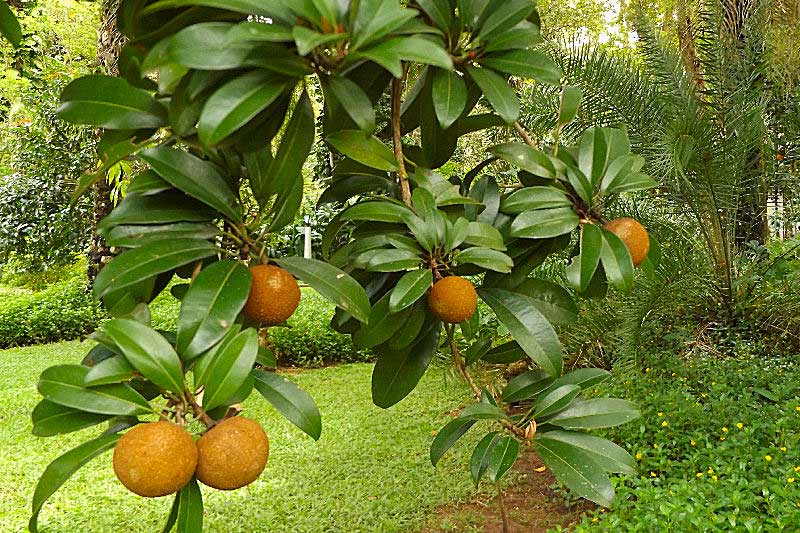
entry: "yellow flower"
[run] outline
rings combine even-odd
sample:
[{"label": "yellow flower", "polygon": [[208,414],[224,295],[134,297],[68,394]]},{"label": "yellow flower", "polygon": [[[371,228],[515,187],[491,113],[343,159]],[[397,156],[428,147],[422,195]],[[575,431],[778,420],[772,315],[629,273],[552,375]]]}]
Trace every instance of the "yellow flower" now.
[{"label": "yellow flower", "polygon": [[709,467],[708,470],[708,474],[713,474],[714,471],[712,467]]},{"label": "yellow flower", "polygon": [[[649,366],[647,369],[646,367],[645,371],[644,369],[645,373],[648,373],[650,370]],[[797,409],[800,410],[800,408]]]},{"label": "yellow flower", "polygon": [[594,523],[598,522],[598,518],[597,517],[593,517],[591,521]]},{"label": "yellow flower", "polygon": [[668,422],[667,421],[663,421],[661,425],[663,426],[661,427],[666,427],[668,426]]},{"label": "yellow flower", "polygon": [[772,461],[772,456],[770,455],[766,455],[765,454],[764,459],[768,462]]},{"label": "yellow flower", "polygon": [[662,417],[663,416],[663,412],[659,412],[657,413],[658,417]]},{"label": "yellow flower", "polygon": [[673,371],[672,376],[675,377],[676,375],[675,371],[674,373]]},{"label": "yellow flower", "polygon": [[712,476],[713,481],[717,481],[718,479],[719,478],[715,475]]},{"label": "yellow flower", "polygon": [[796,406],[796,411],[800,411],[800,405],[798,406]]},{"label": "yellow flower", "polygon": [[693,439],[691,439],[690,442],[691,446],[696,446],[696,441]]},{"label": "yellow flower", "polygon": [[794,468],[795,472],[796,472],[800,473],[800,466],[798,466]]},{"label": "yellow flower", "polygon": [[716,384],[715,380],[714,382],[713,380],[711,383],[712,386]]},{"label": "yellow flower", "polygon": [[793,477],[788,477],[787,480],[788,483],[793,483],[795,482],[795,478]]},{"label": "yellow flower", "polygon": [[696,475],[697,478],[701,478],[705,475],[701,472],[698,472]]},{"label": "yellow flower", "polygon": [[722,432],[726,433],[728,432],[728,428],[726,427],[722,427]]},{"label": "yellow flower", "polygon": [[654,443],[653,446],[654,449],[658,449],[659,446],[657,446],[659,445]]},{"label": "yellow flower", "polygon": [[787,450],[788,449],[784,446],[781,446],[780,449],[782,452],[786,452]]},{"label": "yellow flower", "polygon": [[636,455],[636,459],[639,460],[643,459],[642,458],[642,454],[641,453],[637,453]]},{"label": "yellow flower", "polygon": [[651,477],[657,477],[657,474],[655,472],[651,471],[650,474]]},{"label": "yellow flower", "polygon": [[737,423],[736,426],[738,429],[742,429],[743,427],[743,423],[739,422],[741,423]]}]

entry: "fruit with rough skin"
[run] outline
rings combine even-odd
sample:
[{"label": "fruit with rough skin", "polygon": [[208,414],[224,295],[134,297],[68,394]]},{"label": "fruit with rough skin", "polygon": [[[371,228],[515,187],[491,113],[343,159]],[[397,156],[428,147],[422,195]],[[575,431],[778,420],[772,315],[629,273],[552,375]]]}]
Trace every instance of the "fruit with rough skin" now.
[{"label": "fruit with rough skin", "polygon": [[127,489],[138,495],[146,497],[157,497],[164,496],[177,492],[190,481],[195,471],[198,455],[195,441],[185,429],[169,421],[160,421],[137,425],[122,436],[116,444],[113,456],[113,466],[116,476]]},{"label": "fruit with rough skin", "polygon": [[250,268],[252,282],[248,298],[243,310],[245,316],[250,319],[266,326],[282,324],[292,315],[298,306],[301,296],[299,285],[293,276],[285,270],[273,265],[258,265]]},{"label": "fruit with rough skin", "polygon": [[197,479],[206,485],[221,490],[234,490],[245,486],[256,480],[265,468],[269,454],[269,441],[267,435],[258,423],[250,419],[238,416],[223,421],[210,429],[197,443],[198,459],[196,473]]},{"label": "fruit with rough skin", "polygon": [[467,280],[458,276],[450,276],[437,281],[432,287],[428,294],[428,305],[433,315],[446,323],[456,324],[466,321],[475,313],[477,305],[477,294],[473,285]]},{"label": "fruit with rough skin", "polygon": [[650,247],[650,241],[649,236],[644,226],[635,219],[626,217],[613,220],[604,225],[604,229],[608,230],[616,235],[622,240],[629,252],[632,260],[635,267],[638,267],[647,257]]}]

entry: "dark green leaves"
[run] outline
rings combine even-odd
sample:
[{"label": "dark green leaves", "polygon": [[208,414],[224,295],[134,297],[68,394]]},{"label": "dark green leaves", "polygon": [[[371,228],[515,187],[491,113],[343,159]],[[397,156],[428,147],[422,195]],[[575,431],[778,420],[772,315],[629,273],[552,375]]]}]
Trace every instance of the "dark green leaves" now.
[{"label": "dark green leaves", "polygon": [[32,506],[32,514],[29,524],[29,529],[34,533],[38,532],[38,515],[47,499],[53,494],[79,469],[95,457],[114,447],[121,435],[114,434],[112,435],[105,435],[89,441],[62,455],[52,462],[46,469],[38,481],[33,497]]},{"label": "dark green leaves", "polygon": [[567,429],[594,429],[617,426],[639,417],[640,413],[634,404],[625,400],[613,398],[595,398],[575,403],[549,420],[548,423]]},{"label": "dark green leaves", "polygon": [[397,163],[393,151],[376,137],[372,136],[365,136],[363,132],[358,130],[341,130],[330,135],[327,139],[328,143],[341,153],[360,163],[372,168],[389,171],[397,171]]},{"label": "dark green leaves", "polygon": [[213,355],[206,373],[203,407],[207,411],[222,405],[234,395],[244,383],[250,374],[258,352],[258,335],[255,329],[249,328],[239,334]]},{"label": "dark green leaves", "polygon": [[507,124],[512,124],[518,120],[520,112],[520,105],[519,100],[513,89],[508,85],[507,80],[491,70],[487,68],[479,68],[468,66],[467,71],[472,79],[482,91],[497,112]]},{"label": "dark green leaves", "polygon": [[468,95],[466,85],[464,81],[458,73],[454,71],[435,69],[432,84],[432,95],[433,105],[440,125],[442,129],[447,129],[461,116],[467,104]]},{"label": "dark green leaves", "polygon": [[411,61],[426,64],[449,70],[453,68],[452,60],[446,51],[433,41],[414,35],[416,36],[392,38],[370,48],[356,52],[350,54],[352,58],[367,58],[384,67],[396,78],[402,77],[402,61]]},{"label": "dark green leaves", "polygon": [[60,405],[43,399],[34,409],[32,415],[33,427],[32,434],[39,437],[47,437],[76,431],[99,424],[109,419],[111,415],[89,413],[73,408]]},{"label": "dark green leaves", "polygon": [[319,440],[321,433],[321,417],[318,409],[312,398],[295,384],[285,378],[272,373],[260,371],[252,371],[255,381],[255,388],[287,419],[314,439]]},{"label": "dark green leaves", "polygon": [[409,348],[398,350],[392,350],[384,346],[379,348],[377,362],[374,368],[372,379],[372,395],[373,401],[378,407],[387,408],[397,403],[407,396],[416,386],[426,371],[438,344],[441,328],[441,323],[437,321],[429,321],[423,328],[423,332]]},{"label": "dark green leaves", "polygon": [[140,156],[163,178],[172,185],[212,207],[233,221],[240,221],[241,215],[236,197],[227,182],[212,165],[184,151],[163,147],[143,151]]},{"label": "dark green leaves", "polygon": [[557,122],[558,128],[559,130],[574,120],[577,114],[583,95],[581,89],[575,86],[566,86],[562,91]]},{"label": "dark green leaves", "polygon": [[624,243],[618,236],[611,232],[606,230],[602,230],[603,243],[601,249],[600,258],[608,280],[611,285],[622,291],[628,291],[633,287],[634,277],[634,269],[630,254]]},{"label": "dark green leaves", "polygon": [[578,292],[582,292],[586,291],[595,273],[599,264],[604,239],[602,230],[593,224],[584,224],[581,228],[579,251],[579,255],[574,258],[572,262],[566,269],[566,277],[568,281]]},{"label": "dark green leaves", "polygon": [[95,280],[93,291],[94,295],[99,298],[113,291],[136,284],[162,273],[167,272],[191,262],[217,254],[217,247],[208,241],[191,239],[159,240],[145,246],[124,252],[103,268]]},{"label": "dark green leaves", "polygon": [[560,431],[556,430],[538,434],[536,439],[545,443],[549,440],[564,443],[580,449],[587,454],[603,469],[608,472],[627,474],[634,474],[636,470],[634,458],[625,450],[608,440],[587,434],[571,431]]},{"label": "dark green leaves", "polygon": [[502,397],[504,402],[513,402],[531,399],[546,389],[553,381],[552,377],[540,370],[531,370],[514,378],[508,383],[503,391]]},{"label": "dark green leaves", "polygon": [[62,119],[75,124],[83,124],[110,129],[129,130],[161,127],[166,123],[167,111],[149,92],[131,86],[124,79],[97,75],[90,75],[78,79],[69,84],[62,93],[60,106],[58,112]]},{"label": "dark green leaves", "polygon": [[561,207],[552,209],[543,209],[524,212],[517,216],[511,226],[511,233],[512,237],[536,239],[556,237],[570,232],[578,226],[580,220],[573,207]]},{"label": "dark green leaves", "polygon": [[591,455],[582,449],[560,440],[544,438],[538,438],[533,442],[536,451],[558,480],[578,495],[606,507],[611,505],[614,497],[614,490],[608,477],[603,470],[594,460]]},{"label": "dark green leaves", "polygon": [[115,319],[103,324],[102,329],[122,352],[128,361],[145,377],[161,388],[180,395],[184,391],[182,366],[179,357],[169,342],[161,335],[151,328],[133,320],[123,319]]},{"label": "dark green leaves", "polygon": [[540,82],[552,85],[559,85],[562,73],[560,69],[551,59],[541,52],[527,49],[519,49],[491,55],[480,60],[481,64],[491,69],[511,75],[534,79]]},{"label": "dark green leaves", "polygon": [[246,302],[250,290],[251,278],[248,269],[238,261],[227,260],[218,262],[204,269],[194,281],[182,301],[179,316],[176,349],[184,359],[191,359],[200,355],[220,340],[225,334],[233,323]]},{"label": "dark green leaves", "polygon": [[177,506],[176,515],[176,531],[179,533],[202,533],[203,527],[203,505],[202,494],[196,479],[192,478],[190,482],[180,490],[176,496],[176,502]]},{"label": "dark green leaves", "polygon": [[361,285],[350,276],[332,265],[313,259],[307,259],[296,257],[287,257],[275,260],[280,266],[307,283],[324,297],[352,315],[361,322],[366,322],[370,314],[370,307],[369,300]]},{"label": "dark green leaves", "polygon": [[508,472],[515,462],[519,454],[520,448],[520,444],[517,439],[510,435],[506,435],[498,438],[493,444],[491,453],[489,457],[489,462],[487,472],[491,481],[497,482]]},{"label": "dark green leaves", "polygon": [[555,378],[561,374],[563,363],[561,347],[558,337],[552,327],[542,314],[536,309],[536,305],[529,297],[505,290],[484,288],[478,291],[480,296],[494,311],[501,323],[507,327],[516,341],[534,362],[543,370]]},{"label": "dark green leaves", "polygon": [[141,395],[126,385],[119,384],[98,386],[89,388],[84,386],[84,381],[89,369],[80,365],[61,365],[51,367],[42,372],[37,387],[44,398],[58,404],[92,413],[112,415],[131,415],[144,414],[152,412],[150,405]]},{"label": "dark green leaves", "polygon": [[288,84],[285,78],[279,78],[273,73],[260,70],[245,74],[228,82],[215,92],[208,100],[204,107],[199,120],[198,129],[200,139],[205,145],[212,146],[218,144],[248,123],[271,104],[285,91]]},{"label": "dark green leaves", "polygon": [[375,114],[372,103],[367,94],[355,83],[347,78],[335,76],[326,80],[324,86],[328,89],[329,93],[339,104],[361,130],[370,133],[375,129]]},{"label": "dark green leaves", "polygon": [[459,264],[473,264],[491,270],[499,272],[507,273],[511,271],[513,267],[513,260],[505,254],[501,252],[487,248],[479,247],[472,247],[457,253],[456,259]]},{"label": "dark green leaves", "polygon": [[430,457],[431,463],[435,466],[441,458],[476,422],[475,420],[457,418],[446,425],[437,433],[431,445],[430,452]]}]

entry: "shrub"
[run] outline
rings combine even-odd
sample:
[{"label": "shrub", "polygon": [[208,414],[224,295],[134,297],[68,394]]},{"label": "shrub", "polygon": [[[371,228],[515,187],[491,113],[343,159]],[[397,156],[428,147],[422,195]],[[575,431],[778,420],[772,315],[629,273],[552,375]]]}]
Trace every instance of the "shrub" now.
[{"label": "shrub", "polygon": [[40,292],[14,291],[6,291],[0,305],[0,347],[44,343],[80,337],[96,328],[102,317],[102,310],[87,291],[85,282],[73,279],[57,283]]},{"label": "shrub", "polygon": [[84,258],[70,265],[42,270],[28,270],[25,265],[14,259],[3,264],[0,279],[2,285],[27,289],[34,291],[41,291],[58,282],[70,280],[85,282],[87,270],[87,260]]}]

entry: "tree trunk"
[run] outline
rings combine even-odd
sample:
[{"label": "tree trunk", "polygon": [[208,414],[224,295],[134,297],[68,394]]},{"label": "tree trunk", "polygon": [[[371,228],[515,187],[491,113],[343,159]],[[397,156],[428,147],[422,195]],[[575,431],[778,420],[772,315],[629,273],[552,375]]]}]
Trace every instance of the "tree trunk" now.
[{"label": "tree trunk", "polygon": [[[103,73],[114,76],[120,75],[118,63],[120,51],[124,44],[126,38],[117,30],[117,13],[120,0],[104,0],[103,7],[103,17],[98,36],[97,61],[98,70]],[[88,276],[92,283],[102,267],[112,259],[114,254],[103,238],[94,231],[88,257]],[[95,228],[100,221],[112,211],[113,205],[111,197],[112,187],[107,179],[100,179],[93,189],[94,202],[93,221]]]}]

